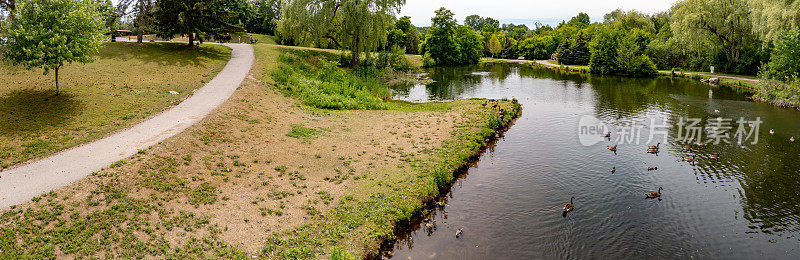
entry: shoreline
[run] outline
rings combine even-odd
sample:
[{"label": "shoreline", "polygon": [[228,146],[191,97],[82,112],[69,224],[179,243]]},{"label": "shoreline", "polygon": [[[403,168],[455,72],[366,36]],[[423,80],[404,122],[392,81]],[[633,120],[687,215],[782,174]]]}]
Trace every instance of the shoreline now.
[{"label": "shoreline", "polygon": [[412,214],[412,218],[395,223],[393,237],[382,241],[378,252],[369,254],[364,257],[366,259],[380,259],[393,256],[394,246],[399,240],[408,238],[414,230],[418,229],[423,222],[439,205],[437,204],[451,192],[456,181],[467,176],[469,169],[476,165],[480,158],[490,148],[495,146],[499,140],[515,123],[522,113],[522,108],[516,100],[513,100],[514,108],[513,116],[502,122],[499,128],[495,128],[494,134],[485,139],[479,151],[469,156],[468,160],[458,167],[452,174],[452,179],[438,187],[439,192],[436,196],[422,202],[423,206]]}]

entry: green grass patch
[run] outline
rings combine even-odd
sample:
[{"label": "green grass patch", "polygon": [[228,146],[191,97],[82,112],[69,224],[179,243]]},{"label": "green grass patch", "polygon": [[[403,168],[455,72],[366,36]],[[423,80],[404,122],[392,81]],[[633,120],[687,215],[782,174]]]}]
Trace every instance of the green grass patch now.
[{"label": "green grass patch", "polygon": [[314,128],[310,128],[302,125],[296,124],[292,126],[292,130],[286,134],[286,136],[301,139],[314,139],[319,135],[323,133],[323,131]]},{"label": "green grass patch", "polygon": [[[179,102],[210,80],[223,68],[230,56],[228,47],[207,44],[197,48],[187,48],[181,44],[159,43],[138,44],[117,42],[104,44],[99,53],[97,61],[87,64],[67,64],[60,70],[61,95],[55,96],[54,74],[43,75],[40,69],[29,70],[0,61],[0,134],[0,146],[10,151],[10,156],[0,159],[7,164],[14,164],[44,156],[103,137],[113,131],[127,127],[139,122],[145,118]],[[172,95],[168,91],[178,91],[179,95]]]},{"label": "green grass patch", "polygon": [[386,101],[390,96],[390,91],[377,77],[380,72],[374,69],[366,68],[357,68],[353,70],[348,70],[338,67],[338,56],[331,53],[314,51],[282,49],[283,53],[278,59],[279,65],[277,69],[272,72],[272,76],[279,88],[285,95],[297,98],[304,104],[315,108],[340,110],[361,109],[387,109]]}]

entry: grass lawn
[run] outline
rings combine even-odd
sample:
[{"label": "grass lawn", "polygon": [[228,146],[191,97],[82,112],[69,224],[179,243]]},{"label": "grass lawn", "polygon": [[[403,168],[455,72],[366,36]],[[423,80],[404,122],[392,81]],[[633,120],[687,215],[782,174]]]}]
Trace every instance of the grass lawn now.
[{"label": "grass lawn", "polygon": [[[156,43],[140,44],[116,42],[118,43],[105,43],[99,54],[99,59],[92,64],[66,64],[60,71],[61,96],[55,96],[54,74],[42,75],[42,70],[38,69],[27,71],[20,67],[15,67],[8,63],[0,63],[0,154],[0,168],[4,168],[36,158],[41,157],[100,138],[116,130],[130,126],[183,100],[195,90],[209,81],[223,68],[230,56],[228,47],[209,45],[189,50],[180,44]],[[169,91],[178,91],[177,95],[170,94]]]},{"label": "grass lawn", "polygon": [[[395,224],[409,218],[423,207],[423,202],[436,196],[441,186],[450,184],[455,169],[468,163],[469,157],[480,152],[496,128],[509,121],[518,106],[509,101],[499,102],[506,111],[503,120],[496,109],[480,105],[485,101],[473,99],[444,103],[417,104],[383,100],[384,106],[374,110],[331,110],[314,107],[324,103],[300,101],[304,91],[314,91],[307,87],[295,92],[271,78],[279,66],[292,66],[279,58],[283,52],[294,51],[258,43],[254,48],[256,60],[250,75],[229,100],[203,120],[183,132],[85,179],[0,213],[0,258],[73,258],[78,257],[203,259],[208,258],[340,258],[350,256],[361,258],[377,251],[382,240],[392,238]],[[320,63],[314,56],[301,55],[309,67]],[[359,96],[344,95],[344,103]],[[313,75],[305,75],[305,81],[314,81]],[[344,93],[342,89],[330,88],[333,93]]]}]

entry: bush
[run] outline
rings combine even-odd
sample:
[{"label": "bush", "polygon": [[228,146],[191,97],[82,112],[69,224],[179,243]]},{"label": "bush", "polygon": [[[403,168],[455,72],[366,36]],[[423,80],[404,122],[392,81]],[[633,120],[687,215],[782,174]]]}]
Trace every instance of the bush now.
[{"label": "bush", "polygon": [[595,36],[589,45],[590,47],[591,55],[589,63],[589,68],[591,73],[608,75],[616,73],[618,69],[617,66],[617,49],[618,45],[617,41],[617,37],[613,31],[609,29],[600,29]]},{"label": "bush", "polygon": [[640,55],[633,60],[628,68],[628,70],[623,72],[629,76],[636,77],[651,77],[657,74],[657,68],[654,62],[648,57],[644,55]]},{"label": "bush", "polygon": [[766,102],[782,106],[793,107],[800,107],[800,78],[797,74],[785,82],[773,79],[762,79],[759,83],[757,89],[757,93],[754,95],[755,99]]}]

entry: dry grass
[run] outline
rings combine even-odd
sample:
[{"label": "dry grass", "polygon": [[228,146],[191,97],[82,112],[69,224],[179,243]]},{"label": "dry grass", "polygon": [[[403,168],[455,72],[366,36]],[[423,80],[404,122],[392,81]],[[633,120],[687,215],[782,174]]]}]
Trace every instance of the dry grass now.
[{"label": "dry grass", "polygon": [[[188,49],[178,44],[159,43],[155,44],[105,43],[96,62],[88,64],[67,64],[60,72],[61,95],[56,97],[53,74],[43,75],[39,69],[28,71],[7,63],[0,63],[0,150],[0,169],[47,155],[100,138],[116,130],[130,126],[185,99],[196,89],[208,82],[223,68],[230,56],[228,47],[208,45],[198,48]],[[179,95],[172,95],[168,91],[178,91]]]}]

